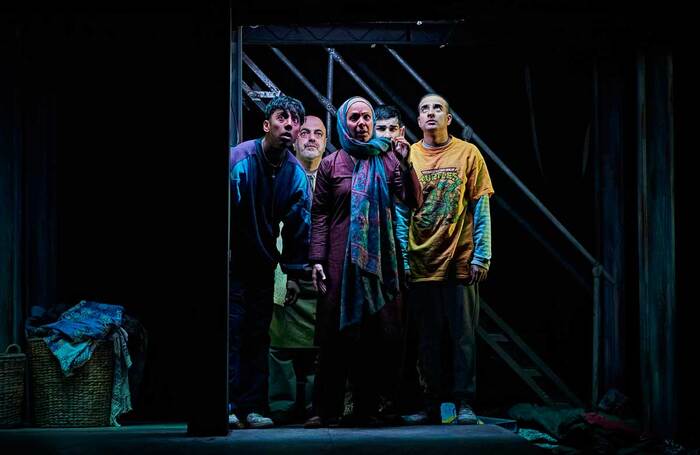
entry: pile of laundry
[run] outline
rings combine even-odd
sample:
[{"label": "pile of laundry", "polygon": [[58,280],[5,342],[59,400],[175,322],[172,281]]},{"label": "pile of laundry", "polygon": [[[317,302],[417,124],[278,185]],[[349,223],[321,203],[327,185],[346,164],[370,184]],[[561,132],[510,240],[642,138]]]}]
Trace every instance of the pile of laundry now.
[{"label": "pile of laundry", "polygon": [[689,450],[672,441],[643,432],[639,421],[626,415],[628,398],[618,391],[613,389],[607,392],[594,411],[571,407],[552,407],[521,403],[510,408],[508,415],[519,422],[518,434],[539,447],[555,454],[568,454],[591,453],[624,455],[635,454],[700,455],[699,450]]},{"label": "pile of laundry", "polygon": [[106,341],[112,344],[114,351],[114,378],[112,392],[110,424],[114,426],[119,426],[116,418],[132,409],[129,382],[129,372],[132,362],[127,343],[129,336],[125,329],[126,323],[123,306],[113,305],[90,301],[82,301],[68,310],[64,305],[51,308],[34,307],[25,325],[27,338],[42,338],[57,359],[64,376],[70,376],[90,359],[98,343]]}]

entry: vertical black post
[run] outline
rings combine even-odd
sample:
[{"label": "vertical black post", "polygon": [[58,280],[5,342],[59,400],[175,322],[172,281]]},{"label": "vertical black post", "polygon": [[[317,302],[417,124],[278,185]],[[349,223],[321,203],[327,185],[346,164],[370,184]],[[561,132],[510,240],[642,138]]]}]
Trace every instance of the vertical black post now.
[{"label": "vertical black post", "polygon": [[[199,245],[192,245],[192,259],[189,279],[198,290],[192,302],[194,321],[189,334],[189,350],[187,361],[191,374],[187,392],[189,403],[188,434],[195,436],[228,435],[228,299],[229,165],[230,119],[232,94],[229,89],[231,69],[231,4],[226,4],[212,4],[203,8],[200,25],[209,37],[200,44],[210,47],[202,50],[206,56],[202,73],[208,75],[198,80],[202,84],[210,84],[201,88],[207,97],[205,104],[212,109],[201,127],[212,135],[202,141],[206,153],[194,153],[200,188],[196,191],[201,207],[196,226],[208,226],[197,231],[199,237],[187,240]],[[234,88],[240,95],[240,85]]]},{"label": "vertical black post", "polygon": [[20,93],[18,88],[21,78],[19,74],[21,61],[19,53],[20,45],[18,36],[22,35],[18,25],[4,24],[4,19],[0,19],[0,50],[8,63],[0,73],[0,349],[4,349],[9,344],[17,342],[18,326],[22,300],[21,284],[22,254],[22,212],[21,208],[22,194],[22,159]]},{"label": "vertical black post", "polygon": [[[333,103],[334,79],[334,61],[333,56],[329,54],[328,58],[327,71],[327,92],[326,97],[331,104]],[[327,144],[331,144],[332,128],[332,120],[333,116],[330,111],[327,111],[326,116],[327,142]]]},{"label": "vertical black post", "polygon": [[614,285],[604,280],[601,287],[601,370],[600,383],[602,392],[611,388],[623,388],[624,371],[623,344],[623,318],[621,302],[624,286],[625,233],[624,200],[625,179],[624,174],[623,113],[623,76],[620,62],[621,58],[617,55],[603,56],[598,60],[596,74],[597,109],[595,129],[596,133],[596,180],[598,217],[597,215],[598,247],[596,256],[601,258],[603,267],[611,274],[615,281]]},{"label": "vertical black post", "polygon": [[638,238],[640,321],[640,364],[644,422],[647,429],[668,436],[673,436],[677,423],[677,404],[675,368],[676,305],[675,276],[674,140],[673,126],[673,73],[672,56],[666,50],[654,49],[639,56],[637,64],[638,86]]},{"label": "vertical black post", "polygon": [[592,341],[592,368],[591,372],[592,376],[591,387],[591,405],[596,407],[599,397],[600,371],[601,317],[601,298],[600,300],[601,290],[600,282],[601,266],[597,266],[592,269],[593,281]]},{"label": "vertical black post", "polygon": [[242,126],[243,119],[242,118],[243,114],[242,105],[243,101],[242,84],[242,54],[243,56],[242,45],[243,40],[242,33],[242,27],[238,26],[232,33],[231,55],[230,68],[231,68],[230,75],[231,86],[230,95],[230,145],[233,146],[241,142],[243,137]]}]

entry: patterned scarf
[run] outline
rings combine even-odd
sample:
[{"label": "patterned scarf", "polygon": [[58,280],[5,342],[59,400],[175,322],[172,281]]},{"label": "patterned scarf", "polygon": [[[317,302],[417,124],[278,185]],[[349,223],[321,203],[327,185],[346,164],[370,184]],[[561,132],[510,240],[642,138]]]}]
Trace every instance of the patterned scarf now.
[{"label": "patterned scarf", "polygon": [[340,329],[361,322],[364,310],[374,315],[388,302],[393,301],[397,296],[399,288],[396,248],[394,241],[392,200],[389,194],[388,182],[381,154],[387,152],[391,145],[388,139],[375,137],[374,130],[368,143],[351,138],[347,124],[347,112],[351,105],[359,101],[367,104],[374,114],[371,104],[362,97],[353,97],[344,102],[337,112],[337,127],[342,148],[357,159],[353,172],[352,183],[350,225],[342,278],[340,310]]}]

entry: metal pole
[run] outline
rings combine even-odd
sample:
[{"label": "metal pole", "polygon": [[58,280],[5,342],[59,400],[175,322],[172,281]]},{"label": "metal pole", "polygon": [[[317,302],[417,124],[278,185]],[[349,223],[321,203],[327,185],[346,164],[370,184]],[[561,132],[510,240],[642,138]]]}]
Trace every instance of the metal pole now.
[{"label": "metal pole", "polygon": [[[326,97],[331,104],[333,100],[333,96],[334,66],[334,61],[331,55],[328,56],[327,71],[327,92]],[[330,111],[326,111],[327,144],[331,144],[332,126],[332,116]]]},{"label": "metal pole", "polygon": [[[558,220],[544,205],[504,163],[495,154],[488,146],[461,118],[456,112],[452,111],[451,113],[456,122],[463,128],[468,131],[467,135],[470,134],[479,147],[506,173],[526,195],[565,236],[595,267],[600,264]],[[406,61],[402,59],[398,53],[386,45],[385,47],[395,58],[428,92],[435,93],[435,90],[421,78],[418,74]],[[612,283],[614,283],[612,276],[603,269],[604,276]]]},{"label": "metal pole", "polygon": [[516,211],[502,198],[495,195],[491,199],[492,202],[502,207],[528,232],[558,261],[587,292],[592,292],[590,286],[584,278],[576,271],[575,267],[564,258],[547,240]]},{"label": "metal pole", "polygon": [[337,110],[330,101],[320,93],[284,54],[278,49],[272,46],[271,49],[275,54],[305,86],[319,101],[325,108],[329,112],[335,115]]},{"label": "metal pole", "polygon": [[358,66],[365,72],[370,79],[389,95],[399,108],[408,116],[417,116],[417,108],[413,109],[406,103],[388,86],[377,75],[365,62],[358,62]]},{"label": "metal pole", "polygon": [[278,93],[281,93],[280,89],[271,81],[253,61],[244,53],[243,56],[243,60],[246,64],[261,80],[270,90]]},{"label": "metal pole", "polygon": [[335,49],[331,48],[325,48],[329,54],[335,61],[339,63],[342,68],[360,85],[375,103],[381,104],[385,104],[381,98],[370,88],[344,60]]},{"label": "metal pole", "polygon": [[[600,266],[599,262],[592,256],[568,230],[544,205],[507,166],[488,146],[476,133],[472,133],[472,138],[482,151],[486,153],[506,174],[545,215],[564,235],[594,266]],[[602,273],[610,283],[615,283],[614,279],[602,268]]]},{"label": "metal pole", "polygon": [[254,95],[254,91],[249,87],[245,81],[241,81],[241,86],[246,95],[257,105],[259,109],[263,112],[265,111],[265,104],[260,100],[262,99],[258,98]]},{"label": "metal pole", "polygon": [[[485,152],[527,196],[564,235],[595,267],[601,264],[593,257],[563,225],[503,162],[495,154],[488,146],[461,118],[456,112],[451,111],[453,118],[465,131],[465,135],[471,135],[471,136],[483,152]],[[398,53],[386,45],[385,47],[395,58],[428,92],[435,93],[434,89],[422,79],[410,65],[398,55]],[[612,283],[616,282],[604,268],[602,274]]]},{"label": "metal pole", "polygon": [[[334,114],[338,111],[329,100],[319,92],[299,70],[280,50],[271,46],[270,47],[274,53],[289,69],[306,87],[316,98],[320,104],[321,103],[328,113]],[[335,147],[331,143],[330,138],[327,138],[326,143],[326,152],[335,152]]]},{"label": "metal pole", "polygon": [[[345,61],[335,49],[331,48],[326,48],[330,56],[341,65],[341,66],[367,93],[373,100],[376,104],[386,104],[359,76]],[[410,140],[415,141],[417,137],[407,127],[406,134]]]},{"label": "metal pole", "polygon": [[241,26],[238,26],[236,34],[236,59],[234,63],[236,70],[236,84],[234,88],[235,92],[235,97],[236,102],[235,106],[236,116],[236,144],[242,142],[243,134],[242,130],[243,126],[243,107],[242,96],[243,98],[241,83],[243,79],[242,70],[242,57],[243,53],[242,46],[243,39]]},{"label": "metal pole", "polygon": [[[391,54],[406,70],[427,92],[432,93],[436,93],[436,90],[424,81],[416,71],[395,51],[389,47],[385,45],[385,47]],[[451,111],[452,116],[455,121],[463,128],[467,127],[466,123],[455,111]]]},{"label": "metal pole", "polygon": [[237,38],[236,45],[237,49],[236,66],[237,70],[236,70],[238,82],[236,90],[237,110],[237,143],[242,142],[243,134],[242,127],[243,129],[243,111],[242,88],[240,83],[243,79],[242,70],[242,57],[243,53],[242,42],[243,44],[242,25],[237,28]]},{"label": "metal pole", "polygon": [[592,269],[593,277],[593,327],[592,342],[593,346],[592,351],[592,405],[594,408],[597,404],[599,390],[598,392],[599,380],[599,364],[600,334],[601,323],[600,314],[600,278],[602,266],[597,265]]},{"label": "metal pole", "polygon": [[[358,65],[367,75],[371,80],[390,96],[392,100],[396,105],[399,108],[406,114],[405,120],[409,118],[415,119],[417,115],[416,110],[412,111],[408,105],[398,96],[370,69],[368,65],[359,61]],[[405,134],[411,142],[417,142],[417,137],[408,127],[406,121],[403,122],[406,126]]]}]

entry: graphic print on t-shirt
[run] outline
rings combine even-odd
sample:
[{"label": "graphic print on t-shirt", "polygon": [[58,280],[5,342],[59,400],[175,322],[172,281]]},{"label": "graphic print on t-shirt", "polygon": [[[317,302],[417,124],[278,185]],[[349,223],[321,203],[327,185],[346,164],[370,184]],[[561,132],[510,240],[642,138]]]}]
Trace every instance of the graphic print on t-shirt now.
[{"label": "graphic print on t-shirt", "polygon": [[459,170],[455,167],[431,169],[422,171],[419,180],[422,186],[424,195],[424,203],[420,211],[419,215],[415,220],[417,227],[423,229],[439,225],[448,225],[456,222],[455,217],[459,215],[458,208],[461,195],[459,189],[462,184],[462,180],[459,176]]}]

